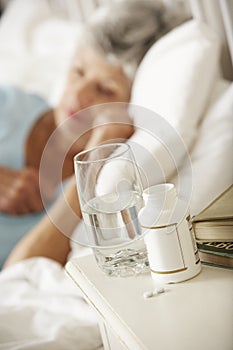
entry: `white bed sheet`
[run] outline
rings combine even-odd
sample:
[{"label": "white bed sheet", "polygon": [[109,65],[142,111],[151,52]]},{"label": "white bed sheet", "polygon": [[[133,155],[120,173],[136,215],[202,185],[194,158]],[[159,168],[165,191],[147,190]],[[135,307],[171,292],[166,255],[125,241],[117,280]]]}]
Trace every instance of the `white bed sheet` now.
[{"label": "white bed sheet", "polygon": [[83,299],[78,289],[65,273],[63,268],[57,263],[45,258],[32,258],[19,263],[1,272],[0,277],[0,349],[19,350],[33,349],[58,350],[87,350],[102,349],[102,343],[95,313]]}]

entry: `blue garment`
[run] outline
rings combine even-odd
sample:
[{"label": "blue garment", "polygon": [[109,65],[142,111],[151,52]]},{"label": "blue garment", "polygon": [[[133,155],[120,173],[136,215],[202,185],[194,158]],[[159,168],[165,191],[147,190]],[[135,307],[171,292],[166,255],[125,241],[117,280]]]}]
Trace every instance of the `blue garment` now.
[{"label": "blue garment", "polygon": [[[47,102],[42,98],[34,94],[30,94],[23,91],[18,88],[10,86],[0,87],[0,166],[7,167],[14,169],[22,169],[25,164],[25,140],[31,128],[41,115],[49,109]],[[13,247],[23,236],[29,230],[41,219],[44,213],[15,216],[0,213],[0,268]]]}]

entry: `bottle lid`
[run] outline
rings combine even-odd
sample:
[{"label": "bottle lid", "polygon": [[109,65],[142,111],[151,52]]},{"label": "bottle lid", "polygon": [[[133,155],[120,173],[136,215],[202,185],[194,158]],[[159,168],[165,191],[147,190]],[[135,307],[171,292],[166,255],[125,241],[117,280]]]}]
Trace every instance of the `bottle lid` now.
[{"label": "bottle lid", "polygon": [[149,187],[143,191],[143,197],[145,202],[145,206],[140,210],[139,215],[139,221],[142,227],[151,228],[155,228],[163,226],[171,225],[176,223],[172,217],[172,213],[177,202],[177,194],[175,186],[170,183],[162,184]]}]

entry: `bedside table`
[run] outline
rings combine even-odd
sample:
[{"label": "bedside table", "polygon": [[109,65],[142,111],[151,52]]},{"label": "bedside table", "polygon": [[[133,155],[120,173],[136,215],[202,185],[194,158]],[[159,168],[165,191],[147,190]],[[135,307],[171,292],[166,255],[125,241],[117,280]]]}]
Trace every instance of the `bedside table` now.
[{"label": "bedside table", "polygon": [[150,291],[155,288],[150,274],[133,277],[119,278],[105,276],[96,264],[93,254],[75,259],[67,263],[66,268],[67,273],[81,290],[85,299],[96,311],[99,316],[101,333],[105,350],[210,350],[233,350],[233,271],[207,266],[203,266],[200,274],[191,280],[177,284],[165,285],[165,293],[146,299],[142,296],[145,291]]}]

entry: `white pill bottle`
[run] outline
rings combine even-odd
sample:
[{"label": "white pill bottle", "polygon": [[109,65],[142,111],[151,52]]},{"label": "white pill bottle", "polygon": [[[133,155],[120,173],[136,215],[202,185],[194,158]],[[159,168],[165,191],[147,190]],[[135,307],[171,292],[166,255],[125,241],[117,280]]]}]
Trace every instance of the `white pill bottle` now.
[{"label": "white pill bottle", "polygon": [[176,189],[173,184],[162,184],[147,188],[143,193],[145,205],[139,212],[139,221],[145,235],[144,239],[147,247],[149,261],[152,277],[156,282],[163,283],[178,283],[196,276],[201,270],[201,265],[190,219],[189,211],[185,202],[178,200]]}]

